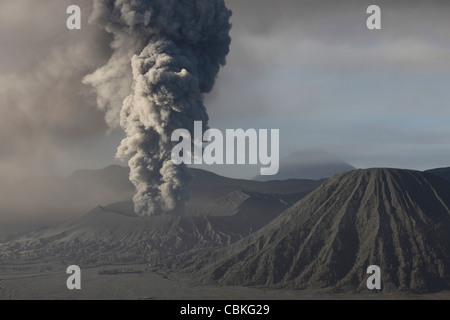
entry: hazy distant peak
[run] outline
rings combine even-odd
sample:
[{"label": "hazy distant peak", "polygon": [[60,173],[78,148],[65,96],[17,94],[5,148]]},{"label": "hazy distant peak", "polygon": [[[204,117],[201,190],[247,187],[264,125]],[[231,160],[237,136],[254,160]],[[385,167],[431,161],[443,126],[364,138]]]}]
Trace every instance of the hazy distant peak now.
[{"label": "hazy distant peak", "polygon": [[128,175],[129,171],[128,167],[121,166],[119,165],[114,164],[100,169],[82,169],[76,170],[72,173],[70,177],[73,178],[83,177],[83,178],[91,175],[95,175],[100,176],[100,175],[121,174],[123,175],[124,173]]},{"label": "hazy distant peak", "polygon": [[335,156],[321,149],[307,149],[303,150],[297,150],[281,160],[279,172],[273,176],[257,176],[255,180],[275,180],[298,179],[310,179],[317,180],[331,177],[339,173],[350,171],[355,169],[354,167]]}]

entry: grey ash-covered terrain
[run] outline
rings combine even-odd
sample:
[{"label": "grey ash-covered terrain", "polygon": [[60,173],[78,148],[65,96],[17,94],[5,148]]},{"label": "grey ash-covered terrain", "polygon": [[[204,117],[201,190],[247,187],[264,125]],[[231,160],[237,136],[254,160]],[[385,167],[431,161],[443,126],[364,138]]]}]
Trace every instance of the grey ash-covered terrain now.
[{"label": "grey ash-covered terrain", "polygon": [[[96,207],[80,218],[16,235],[2,236],[0,244],[0,272],[7,272],[35,264],[45,265],[48,270],[61,270],[61,266],[77,264],[85,268],[143,263],[176,282],[183,279],[196,286],[252,286],[269,288],[273,290],[324,290],[347,293],[366,292],[367,266],[374,264],[380,267],[382,274],[382,291],[428,293],[449,290],[450,284],[450,182],[439,176],[446,169],[434,173],[395,169],[364,169],[339,174],[327,180],[280,180],[262,182],[226,178],[201,170],[192,170],[195,177],[191,189],[191,200],[184,216],[169,215],[139,217],[134,214],[131,200]],[[115,166],[101,172],[79,172],[70,178],[81,184],[86,180],[100,188],[108,185],[111,193],[122,189],[131,194],[132,188],[127,181],[127,169]]]},{"label": "grey ash-covered terrain", "polygon": [[373,264],[378,265],[383,273],[383,290],[409,290],[415,292],[429,292],[450,288],[450,184],[442,178],[431,174],[414,171],[391,169],[369,169],[353,171],[335,176],[284,212],[258,232],[223,249],[196,252],[172,259],[169,264],[190,273],[194,273],[199,281],[224,285],[236,285],[269,286],[296,289],[327,288],[344,291],[366,290],[366,268]]},{"label": "grey ash-covered terrain", "polygon": [[[105,264],[136,263],[148,263],[182,253],[195,248],[209,248],[227,245],[247,236],[262,227],[323,182],[311,180],[298,180],[263,182],[229,179],[201,170],[193,169],[194,179],[190,201],[186,215],[164,215],[145,217],[139,217],[134,213],[132,201],[124,201],[94,208],[80,218],[21,234],[4,237],[0,246],[0,258],[4,267],[26,262],[42,262],[66,264],[74,261],[85,266],[93,266]],[[100,188],[107,186],[111,194],[124,192],[129,195],[132,188],[127,177],[127,168],[113,166],[99,172],[93,171],[79,171],[69,179],[80,184],[96,185]]]}]

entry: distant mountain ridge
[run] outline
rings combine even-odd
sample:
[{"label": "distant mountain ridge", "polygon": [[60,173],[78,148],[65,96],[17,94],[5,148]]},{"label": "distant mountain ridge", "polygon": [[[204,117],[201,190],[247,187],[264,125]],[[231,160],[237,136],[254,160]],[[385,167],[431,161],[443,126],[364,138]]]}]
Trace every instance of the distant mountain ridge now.
[{"label": "distant mountain ridge", "polygon": [[439,168],[427,170],[425,172],[437,175],[447,180],[448,181],[450,181],[450,167],[445,167],[443,168]]},{"label": "distant mountain ridge", "polygon": [[[194,178],[190,187],[191,198],[196,199],[216,199],[224,196],[234,191],[240,190],[254,192],[284,194],[300,193],[312,190],[321,184],[325,180],[299,179],[289,179],[289,181],[269,181],[265,182],[242,179],[235,179],[221,176],[209,171],[194,168],[190,168]],[[134,193],[134,187],[129,180],[129,168],[117,165],[112,165],[99,170],[77,170],[67,179],[69,184],[75,184],[94,185],[100,189],[106,189],[110,188],[114,189],[114,193],[120,194],[125,190],[128,195]]]},{"label": "distant mountain ridge", "polygon": [[329,153],[319,149],[309,149],[305,150],[299,150],[280,160],[280,164],[278,174],[271,176],[256,176],[254,180],[261,181],[276,180],[299,179],[311,179],[316,180],[329,178],[340,173],[350,171],[355,169],[354,167],[332,155]]},{"label": "distant mountain ridge", "polygon": [[[56,261],[71,259],[90,265],[100,264],[106,262],[127,263],[131,261],[138,262],[146,262],[198,248],[223,246],[238,240],[256,231],[322,183],[322,181],[304,180],[275,181],[270,183],[227,178],[199,169],[192,169],[194,179],[191,188],[191,197],[184,216],[164,215],[145,217],[138,217],[134,212],[132,200],[122,201],[107,205],[98,206],[79,218],[17,236],[10,236],[0,244],[0,260],[5,261],[26,261],[40,259],[49,259]],[[117,166],[112,166],[99,170],[84,170],[75,172],[68,180],[79,187],[86,186],[93,189],[107,190],[107,196],[123,197],[127,195],[130,200],[134,188],[128,180],[128,168]]]}]

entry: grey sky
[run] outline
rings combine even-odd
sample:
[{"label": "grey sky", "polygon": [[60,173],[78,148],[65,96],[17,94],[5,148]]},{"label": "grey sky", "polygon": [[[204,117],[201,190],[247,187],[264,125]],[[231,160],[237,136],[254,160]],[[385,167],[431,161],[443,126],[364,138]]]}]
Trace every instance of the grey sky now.
[{"label": "grey sky", "polygon": [[[233,13],[232,45],[227,65],[221,71],[214,90],[206,99],[211,126],[219,128],[279,128],[281,135],[280,147],[283,156],[298,149],[323,148],[357,167],[383,166],[422,169],[450,165],[450,91],[447,87],[450,79],[449,3],[442,1],[310,1],[226,0]],[[95,96],[90,87],[81,83],[82,77],[105,63],[109,57],[108,35],[87,23],[91,1],[75,1],[83,8],[82,31],[70,31],[65,28],[66,9],[73,1],[0,0],[0,173],[67,174],[78,168],[99,168],[114,162],[115,150],[121,139],[120,129],[108,136],[103,114],[95,107]],[[382,31],[369,31],[365,26],[367,5],[379,4],[382,11]],[[220,173],[237,176],[250,175],[250,170],[222,167]]]},{"label": "grey sky", "polygon": [[366,27],[366,7],[374,1],[337,2],[325,1],[272,1],[246,1],[228,0],[229,5],[234,10],[232,35],[233,41],[227,67],[221,72],[216,88],[208,104],[211,124],[223,128],[231,126],[281,128],[281,150],[285,155],[297,149],[319,147],[337,155],[357,167],[385,166],[421,169],[450,165],[450,117],[448,84],[450,79],[450,43],[448,39],[450,6],[444,2],[378,1],[382,12],[382,31],[369,31]]}]

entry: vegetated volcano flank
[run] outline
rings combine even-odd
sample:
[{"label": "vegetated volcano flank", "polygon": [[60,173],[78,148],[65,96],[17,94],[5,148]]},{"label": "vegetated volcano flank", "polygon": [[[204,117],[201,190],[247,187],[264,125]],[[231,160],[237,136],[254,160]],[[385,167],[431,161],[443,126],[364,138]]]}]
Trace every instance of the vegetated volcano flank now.
[{"label": "vegetated volcano flank", "polygon": [[427,173],[395,169],[367,169],[353,171],[335,176],[284,212],[270,223],[252,235],[237,242],[224,249],[196,253],[177,261],[179,267],[196,274],[204,282],[216,282],[221,284],[273,286],[299,289],[326,288],[335,290],[354,291],[368,290],[366,286],[366,270],[369,265],[378,265],[381,269],[382,291],[410,290],[416,292],[428,292],[450,288],[450,184],[440,177]]}]

